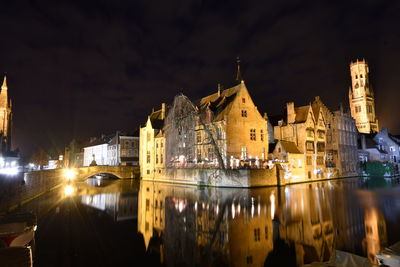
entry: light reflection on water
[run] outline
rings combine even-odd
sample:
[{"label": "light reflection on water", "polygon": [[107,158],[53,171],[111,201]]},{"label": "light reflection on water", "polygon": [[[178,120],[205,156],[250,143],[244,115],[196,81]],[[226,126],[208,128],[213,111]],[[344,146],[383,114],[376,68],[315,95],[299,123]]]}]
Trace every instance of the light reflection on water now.
[{"label": "light reflection on water", "polygon": [[90,192],[77,188],[76,193],[81,203],[112,216],[114,221],[137,219],[137,229],[143,236],[146,249],[162,263],[179,266],[196,264],[201,265],[259,266],[276,262],[286,265],[300,265],[318,261],[327,261],[335,256],[335,250],[346,251],[370,258],[370,262],[375,262],[374,255],[383,248],[400,240],[400,230],[397,226],[400,219],[400,202],[399,187],[390,180],[378,185],[358,179],[345,180],[296,185],[280,188],[237,189],[229,188],[202,188],[141,181],[139,190],[126,192],[120,181],[115,181],[103,187],[92,188]]}]

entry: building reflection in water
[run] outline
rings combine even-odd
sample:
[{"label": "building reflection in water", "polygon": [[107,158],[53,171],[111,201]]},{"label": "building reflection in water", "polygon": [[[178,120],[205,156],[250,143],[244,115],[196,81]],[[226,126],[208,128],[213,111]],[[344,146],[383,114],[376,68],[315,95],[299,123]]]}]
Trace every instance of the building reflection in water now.
[{"label": "building reflection in water", "polygon": [[322,186],[318,184],[300,185],[280,189],[276,188],[266,188],[250,190],[240,189],[226,189],[186,187],[159,183],[141,182],[139,194],[138,219],[138,229],[143,235],[147,249],[159,254],[160,262],[165,262],[170,265],[192,265],[194,260],[201,264],[209,265],[214,264],[225,264],[233,266],[239,266],[248,265],[259,266],[274,260],[282,261],[281,254],[291,253],[282,257],[298,265],[315,261],[326,261],[331,257],[335,240],[332,213],[333,208],[328,200],[330,189],[326,186]]},{"label": "building reflection in water", "polygon": [[125,192],[123,193],[106,193],[90,195],[85,195],[81,196],[81,201],[83,204],[104,212],[114,218],[115,221],[119,221],[133,219],[137,218],[137,192]]}]

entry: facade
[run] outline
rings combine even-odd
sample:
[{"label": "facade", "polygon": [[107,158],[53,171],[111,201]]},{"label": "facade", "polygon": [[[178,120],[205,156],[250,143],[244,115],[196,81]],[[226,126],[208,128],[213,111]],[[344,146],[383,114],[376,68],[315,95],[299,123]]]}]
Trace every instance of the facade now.
[{"label": "facade", "polygon": [[375,104],[374,93],[371,85],[369,81],[369,70],[367,62],[365,60],[357,61],[355,62],[350,62],[350,68],[351,78],[352,84],[349,90],[349,101],[351,112],[352,117],[355,119],[357,128],[360,133],[374,133],[379,131],[379,127],[375,112]]},{"label": "facade", "polygon": [[129,165],[130,166],[138,166],[139,162],[139,138],[138,134],[131,136],[123,133],[117,132],[108,143],[108,164],[112,166],[124,165],[125,166]]},{"label": "facade", "polygon": [[279,162],[283,167],[288,175],[289,176],[284,178],[289,179],[293,182],[298,181],[302,181],[303,178],[307,176],[305,165],[305,160],[304,153],[300,152],[300,151],[294,142],[279,140],[275,146],[274,150],[272,152],[272,158],[275,162]]},{"label": "facade", "polygon": [[166,106],[163,102],[161,110],[154,111],[148,117],[147,121],[144,127],[140,128],[139,162],[141,176],[144,178],[153,178],[160,177],[164,175],[165,167],[165,138],[163,130],[166,110]]},{"label": "facade", "polygon": [[220,89],[215,93],[201,99],[198,105],[198,109],[205,115],[204,125],[198,123],[196,127],[195,152],[197,165],[207,164],[215,167],[219,167],[219,163],[217,157],[216,149],[210,141],[208,130],[212,133],[226,168],[238,168],[244,165],[259,167],[267,159],[268,153],[268,139],[267,120],[260,114],[251,97],[243,80],[237,86],[221,91]]},{"label": "facade", "polygon": [[126,165],[137,166],[138,164],[139,137],[126,134],[127,133],[121,133],[117,131],[116,133],[109,136],[103,135],[99,138],[91,138],[90,142],[85,146],[83,148],[83,166],[98,165],[106,165],[113,166]]},{"label": "facade", "polygon": [[[355,121],[350,114],[343,111],[343,109],[333,112],[333,119],[331,127],[333,130],[331,145],[332,143],[332,150],[335,153],[330,153],[330,150],[327,154],[328,159],[333,161],[338,172],[336,176],[343,177],[350,176],[354,176],[359,173],[358,156],[358,151],[357,140],[358,134],[357,129],[355,125]],[[331,142],[327,142],[327,144]]]},{"label": "facade", "polygon": [[345,112],[342,105],[338,111],[332,112],[327,108],[317,95],[312,104],[314,114],[319,114],[321,110],[326,122],[326,159],[327,178],[336,177],[356,176],[358,173],[357,137],[358,133],[355,122],[349,113]]},{"label": "facade", "polygon": [[319,110],[318,116],[315,115],[311,105],[304,106],[295,108],[294,103],[292,102],[287,103],[287,117],[283,120],[279,122],[279,125],[274,127],[274,133],[275,139],[293,142],[304,156],[305,160],[305,172],[308,179],[325,177],[325,156],[326,130],[325,119],[321,110]]},{"label": "facade", "polygon": [[101,137],[103,138],[96,139],[92,139],[90,143],[85,147],[83,148],[84,152],[83,166],[100,165],[108,165],[108,143],[109,139],[104,136]]},{"label": "facade", "polygon": [[398,175],[400,168],[400,161],[399,163],[400,155],[400,144],[399,140],[390,134],[388,133],[388,129],[386,128],[382,128],[374,137],[374,141],[375,141],[380,150],[382,150],[387,153],[387,160],[394,165],[395,170],[394,170]]},{"label": "facade", "polygon": [[[216,93],[200,99],[195,105],[183,95],[177,96],[167,115],[165,104],[162,105],[162,109],[154,112],[149,116],[145,126],[140,129],[140,154],[139,158],[142,178],[157,178],[164,177],[166,168],[170,167],[177,168],[220,168],[222,163],[225,168],[260,167],[267,158],[268,152],[268,136],[266,120],[261,115],[253,102],[243,81],[234,87],[224,90],[219,89]],[[183,134],[183,130],[188,131]]]}]

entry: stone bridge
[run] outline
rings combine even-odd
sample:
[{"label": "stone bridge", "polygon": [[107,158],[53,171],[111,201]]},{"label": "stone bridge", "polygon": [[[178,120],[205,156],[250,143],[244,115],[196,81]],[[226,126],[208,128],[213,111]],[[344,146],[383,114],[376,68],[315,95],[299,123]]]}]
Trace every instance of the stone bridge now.
[{"label": "stone bridge", "polygon": [[81,167],[73,169],[75,172],[76,176],[75,178],[79,180],[83,180],[97,174],[108,174],[116,177],[120,179],[124,179],[139,178],[140,176],[140,171],[138,166],[90,166],[88,167]]}]

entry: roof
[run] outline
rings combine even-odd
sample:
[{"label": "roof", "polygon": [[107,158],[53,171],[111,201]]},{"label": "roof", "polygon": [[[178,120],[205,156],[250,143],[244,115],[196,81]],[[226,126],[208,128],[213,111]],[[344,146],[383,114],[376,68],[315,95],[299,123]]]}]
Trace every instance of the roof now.
[{"label": "roof", "polygon": [[214,121],[218,121],[223,120],[225,115],[231,110],[232,103],[236,97],[238,92],[245,86],[243,82],[235,86],[224,90],[220,92],[215,93],[202,98],[196,103],[200,110],[204,110],[208,108],[213,112],[214,116]]},{"label": "roof", "polygon": [[306,121],[307,119],[310,107],[310,105],[305,105],[307,106],[303,106],[295,108],[296,117],[295,118],[295,123],[302,123]]},{"label": "roof", "polygon": [[388,134],[390,139],[399,145],[400,145],[400,136],[399,135],[395,136],[397,135]]},{"label": "roof", "polygon": [[150,119],[153,129],[163,129],[164,125],[164,119],[162,117],[162,110],[160,109],[161,110],[154,111],[149,115]]},{"label": "roof", "polygon": [[293,142],[288,141],[280,140],[281,145],[287,153],[296,153],[301,154],[301,153],[296,144]]}]

